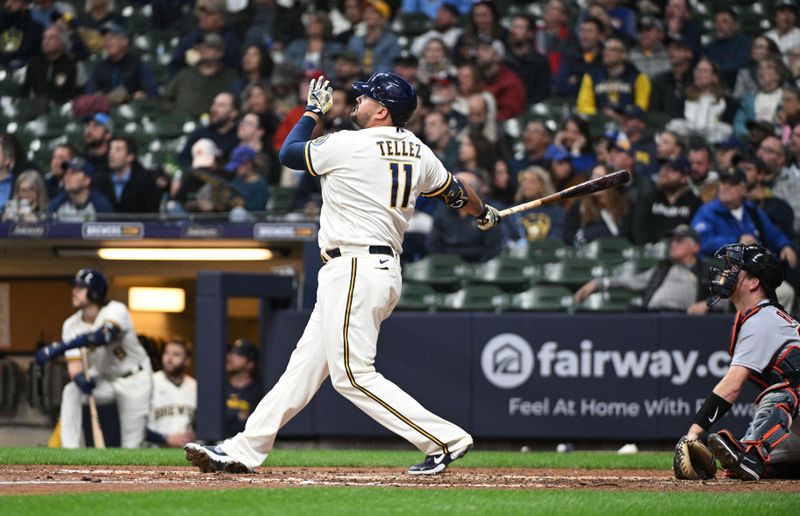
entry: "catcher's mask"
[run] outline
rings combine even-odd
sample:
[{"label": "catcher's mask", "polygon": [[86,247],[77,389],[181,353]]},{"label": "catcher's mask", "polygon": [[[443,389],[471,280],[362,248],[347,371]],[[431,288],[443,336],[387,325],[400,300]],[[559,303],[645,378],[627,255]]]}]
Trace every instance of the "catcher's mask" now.
[{"label": "catcher's mask", "polygon": [[753,244],[747,245],[739,243],[725,245],[716,251],[715,258],[724,260],[724,270],[711,266],[710,294],[706,305],[711,306],[721,299],[728,299],[732,294],[737,283],[740,271],[744,270],[761,281],[761,285],[770,301],[778,302],[775,290],[781,283],[784,277],[783,269],[775,256],[761,244]]}]

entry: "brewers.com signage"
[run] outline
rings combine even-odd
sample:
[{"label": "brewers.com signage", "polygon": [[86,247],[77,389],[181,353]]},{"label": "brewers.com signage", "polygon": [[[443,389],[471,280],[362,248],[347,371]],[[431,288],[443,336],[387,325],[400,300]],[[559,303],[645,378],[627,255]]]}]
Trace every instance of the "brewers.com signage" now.
[{"label": "brewers.com signage", "polygon": [[[382,325],[375,368],[433,412],[464,427],[477,438],[616,439],[637,442],[658,439],[677,440],[687,430],[697,409],[728,367],[727,348],[732,314],[696,317],[674,314],[593,315],[589,314],[429,314],[396,312]],[[308,410],[287,426],[283,435],[389,435],[325,383]],[[280,312],[269,330],[264,376],[268,388],[279,378],[308,318],[308,312]],[[754,409],[755,390],[747,387],[729,413],[714,428],[729,428],[741,435]]]},{"label": "brewers.com signage", "polygon": [[123,222],[105,223],[95,222],[82,223],[82,238],[87,239],[102,239],[117,240],[140,239],[144,238],[144,224],[135,222],[127,223]]}]

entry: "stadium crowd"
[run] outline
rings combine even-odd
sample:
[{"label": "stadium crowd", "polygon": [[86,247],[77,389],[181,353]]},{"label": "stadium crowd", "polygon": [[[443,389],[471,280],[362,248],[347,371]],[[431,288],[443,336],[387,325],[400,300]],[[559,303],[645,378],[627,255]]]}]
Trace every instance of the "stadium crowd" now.
[{"label": "stadium crowd", "polygon": [[102,213],[181,215],[188,213],[218,213],[235,220],[254,220],[289,193],[290,206],[313,219],[322,203],[317,177],[282,168],[275,155],[289,131],[303,113],[309,80],[323,74],[334,84],[334,106],[315,130],[315,136],[352,127],[349,114],[355,100],[352,83],[381,71],[397,71],[416,86],[421,105],[407,126],[430,146],[448,169],[458,173],[500,207],[516,204],[622,168],[632,170],[633,180],[624,188],[533,210],[503,224],[498,236],[479,233],[469,220],[420,198],[411,231],[427,235],[408,244],[407,256],[420,257],[431,251],[460,254],[467,261],[483,262],[507,250],[551,238],[575,247],[606,237],[624,238],[639,246],[669,238],[678,225],[689,224],[699,237],[699,257],[708,258],[724,243],[761,241],[784,261],[792,286],[798,282],[797,248],[800,219],[800,35],[796,0],[752,2],[692,2],[688,0],[553,0],[536,2],[445,0],[282,0],[44,1],[6,0],[0,22],[4,130],[0,136],[0,207],[5,221],[90,221]]}]

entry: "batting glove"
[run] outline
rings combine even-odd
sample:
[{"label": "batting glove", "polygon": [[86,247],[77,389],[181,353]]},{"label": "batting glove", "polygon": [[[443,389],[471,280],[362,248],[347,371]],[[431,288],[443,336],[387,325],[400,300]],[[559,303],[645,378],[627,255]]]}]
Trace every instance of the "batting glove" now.
[{"label": "batting glove", "polygon": [[479,229],[484,230],[491,229],[501,222],[501,218],[498,210],[488,204],[484,204],[484,208],[481,214],[477,218],[477,225]]},{"label": "batting glove", "polygon": [[332,94],[333,88],[329,86],[329,81],[322,76],[318,78],[310,80],[307,102],[305,110],[309,111],[321,116],[328,112],[333,105]]},{"label": "batting glove", "polygon": [[73,379],[74,382],[83,393],[90,395],[96,386],[94,380],[87,378],[83,372],[76,375]]},{"label": "batting glove", "polygon": [[63,349],[63,344],[60,342],[54,342],[50,344],[42,347],[37,350],[36,355],[36,361],[40,366],[56,356],[62,353]]}]

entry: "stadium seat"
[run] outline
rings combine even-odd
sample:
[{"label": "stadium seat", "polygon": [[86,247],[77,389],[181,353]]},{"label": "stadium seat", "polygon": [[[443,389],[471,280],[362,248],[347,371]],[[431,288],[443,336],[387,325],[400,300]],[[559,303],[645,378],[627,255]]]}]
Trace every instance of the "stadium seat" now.
[{"label": "stadium seat", "polygon": [[655,243],[646,243],[640,250],[638,254],[643,257],[652,258],[659,260],[669,258],[669,240],[663,240]]},{"label": "stadium seat", "polygon": [[528,247],[527,257],[530,262],[542,264],[545,263],[552,263],[560,261],[564,257],[569,255],[569,248],[565,246],[561,240],[553,239],[544,239],[546,240],[531,241],[527,243]]},{"label": "stadium seat", "polygon": [[572,306],[572,293],[568,288],[557,285],[536,285],[523,292],[512,295],[510,301],[506,309],[513,311],[564,311],[568,309]]},{"label": "stadium seat", "polygon": [[458,289],[470,268],[460,256],[447,254],[432,254],[416,262],[410,263],[405,266],[403,271],[404,279],[408,281],[428,284],[437,290],[444,291],[453,291]]},{"label": "stadium seat", "polygon": [[577,311],[600,312],[623,312],[628,311],[635,300],[640,297],[638,294],[627,289],[609,289],[608,291],[596,292],[590,295],[581,302],[576,304],[573,308]]},{"label": "stadium seat", "polygon": [[597,275],[595,269],[598,265],[594,260],[576,257],[563,258],[560,262],[554,263],[549,263],[544,265],[544,272],[540,282],[550,284],[558,284],[576,289],[593,278]]},{"label": "stadium seat", "polygon": [[626,276],[638,274],[645,271],[654,266],[660,261],[656,258],[642,256],[638,256],[612,266],[608,269],[610,275],[617,276]]},{"label": "stadium seat", "polygon": [[294,188],[276,187],[270,189],[270,196],[266,207],[267,211],[283,213],[292,211],[294,207]]},{"label": "stadium seat", "polygon": [[479,265],[474,268],[474,274],[470,281],[476,283],[496,285],[506,292],[519,292],[528,288],[533,280],[538,276],[538,268],[528,261],[523,259],[506,256],[500,256]]},{"label": "stadium seat", "polygon": [[634,246],[630,241],[624,238],[614,237],[609,237],[605,238],[600,238],[585,244],[576,250],[576,256],[594,260],[604,265],[611,264],[620,263],[634,256]]},{"label": "stadium seat", "polygon": [[402,14],[399,19],[399,33],[411,38],[424,33],[431,27],[431,21],[425,13],[413,13]]},{"label": "stadium seat", "polygon": [[396,309],[401,310],[434,311],[438,302],[438,298],[434,289],[429,285],[418,283],[404,283],[402,289],[402,293]]},{"label": "stadium seat", "polygon": [[437,308],[441,310],[460,311],[501,311],[508,305],[508,296],[501,291],[498,287],[491,285],[469,285],[455,292],[444,295],[438,304]]}]

